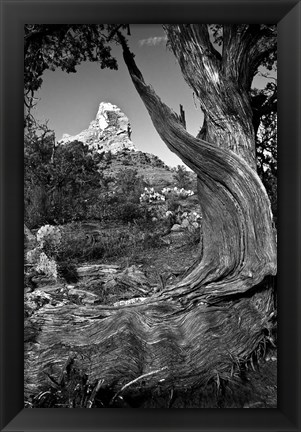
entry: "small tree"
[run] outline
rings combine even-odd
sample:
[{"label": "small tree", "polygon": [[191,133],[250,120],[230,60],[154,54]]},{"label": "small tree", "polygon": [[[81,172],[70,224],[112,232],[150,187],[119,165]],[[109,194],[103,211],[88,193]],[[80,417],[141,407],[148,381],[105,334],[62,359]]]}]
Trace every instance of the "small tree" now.
[{"label": "small tree", "polygon": [[38,138],[30,143],[26,140],[25,151],[25,219],[29,226],[33,227],[48,223],[63,223],[85,219],[89,207],[97,201],[101,189],[100,184],[102,177],[98,170],[98,166],[101,156],[89,154],[88,147],[77,141],[63,146],[57,146],[52,155],[52,142],[48,139],[42,140]]},{"label": "small tree", "polygon": [[120,170],[116,176],[115,188],[121,200],[126,201],[130,201],[134,203],[139,203],[139,198],[145,186],[147,185],[143,177],[138,175],[138,170],[134,168],[128,168],[126,169]]},{"label": "small tree", "polygon": [[176,171],[173,177],[176,182],[176,183],[179,188],[183,188],[186,189],[190,187],[190,181],[189,174],[186,168],[182,165],[178,165],[176,169]]}]

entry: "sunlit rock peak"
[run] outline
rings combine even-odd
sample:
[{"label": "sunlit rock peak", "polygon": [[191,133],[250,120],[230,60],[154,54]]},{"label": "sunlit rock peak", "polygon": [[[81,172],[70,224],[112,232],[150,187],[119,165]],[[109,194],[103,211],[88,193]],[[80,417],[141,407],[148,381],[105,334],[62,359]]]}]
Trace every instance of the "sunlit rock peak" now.
[{"label": "sunlit rock peak", "polygon": [[66,144],[74,141],[78,141],[82,142],[90,148],[88,149],[101,153],[111,151],[113,154],[126,149],[133,151],[138,151],[131,139],[131,126],[128,117],[123,113],[119,107],[108,102],[101,102],[98,109],[96,117],[90,124],[87,129],[74,136],[68,134],[64,134],[58,144]]}]

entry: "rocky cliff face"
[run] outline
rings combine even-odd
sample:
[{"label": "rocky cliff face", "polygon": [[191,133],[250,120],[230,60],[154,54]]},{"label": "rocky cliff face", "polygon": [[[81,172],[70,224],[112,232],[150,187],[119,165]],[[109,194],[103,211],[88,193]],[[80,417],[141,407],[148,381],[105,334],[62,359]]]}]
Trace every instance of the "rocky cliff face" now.
[{"label": "rocky cliff face", "polygon": [[137,151],[137,149],[131,140],[131,127],[128,117],[121,111],[119,107],[108,102],[101,102],[99,106],[95,120],[92,121],[87,129],[74,136],[64,134],[58,144],[66,144],[75,141],[79,141],[88,146],[91,151],[95,151],[101,153],[110,151],[114,154],[126,149],[133,151]]}]

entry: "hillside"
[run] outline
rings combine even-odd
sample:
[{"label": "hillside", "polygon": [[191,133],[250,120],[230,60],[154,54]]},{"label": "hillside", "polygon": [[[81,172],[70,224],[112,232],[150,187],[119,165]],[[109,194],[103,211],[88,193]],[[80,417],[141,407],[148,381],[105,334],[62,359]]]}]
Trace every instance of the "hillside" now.
[{"label": "hillside", "polygon": [[[126,149],[117,153],[105,154],[103,159],[99,165],[100,171],[107,177],[114,178],[120,171],[133,169],[137,171],[137,175],[143,178],[148,184],[156,189],[162,189],[166,187],[176,186],[174,176],[176,169],[168,166],[157,156],[149,153],[145,153],[141,151],[133,151]],[[196,176],[194,173],[186,171],[191,181],[191,185],[195,188],[196,182]]]},{"label": "hillside", "polygon": [[[123,113],[119,107],[108,102],[101,102],[94,120],[92,120],[88,128],[73,136],[65,133],[57,144],[64,145],[79,141],[89,148],[89,152],[103,155],[102,161],[99,165],[100,170],[104,176],[114,178],[118,172],[124,169],[136,169],[139,176],[143,177],[146,182],[157,189],[167,187],[174,185],[174,181],[173,176],[174,170],[164,163],[159,157],[152,154],[139,151],[131,139],[132,129],[129,118]],[[191,181],[196,177],[191,173]]]}]

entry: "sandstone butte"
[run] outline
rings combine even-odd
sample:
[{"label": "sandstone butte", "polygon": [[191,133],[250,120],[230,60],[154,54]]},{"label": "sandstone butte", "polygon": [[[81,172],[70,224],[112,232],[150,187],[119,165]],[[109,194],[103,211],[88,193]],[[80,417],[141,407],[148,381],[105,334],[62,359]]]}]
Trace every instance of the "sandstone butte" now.
[{"label": "sandstone butte", "polygon": [[91,121],[89,127],[78,134],[73,136],[68,134],[64,134],[59,142],[62,145],[70,143],[74,141],[79,141],[88,146],[91,151],[101,153],[110,151],[114,154],[126,149],[133,151],[138,151],[131,139],[131,126],[128,117],[123,113],[119,107],[108,102],[101,102],[98,109],[95,120]]}]

